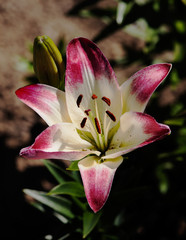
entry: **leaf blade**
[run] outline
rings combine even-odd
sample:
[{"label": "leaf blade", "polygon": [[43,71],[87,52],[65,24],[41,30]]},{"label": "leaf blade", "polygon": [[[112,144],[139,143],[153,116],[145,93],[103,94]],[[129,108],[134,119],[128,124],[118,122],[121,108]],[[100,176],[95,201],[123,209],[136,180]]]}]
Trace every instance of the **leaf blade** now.
[{"label": "leaf blade", "polygon": [[74,177],[66,171],[61,168],[57,165],[49,160],[43,160],[44,165],[45,165],[54,178],[56,179],[58,183],[62,183],[66,181],[65,179],[67,178],[71,180],[74,180]]},{"label": "leaf blade", "polygon": [[75,217],[72,211],[71,210],[71,205],[72,205],[71,201],[68,200],[64,198],[57,196],[50,196],[45,192],[28,189],[23,189],[24,193],[30,196],[36,200],[47,206],[51,208],[55,211],[69,218],[69,219],[73,219]]},{"label": "leaf blade", "polygon": [[92,212],[86,211],[85,213],[84,211],[83,218],[83,238],[86,238],[91,232],[95,227],[97,224],[101,216],[101,212],[97,213],[96,214]]},{"label": "leaf blade", "polygon": [[77,197],[85,197],[84,189],[82,185],[78,182],[65,182],[63,183],[58,185],[51,190],[48,194],[50,195],[54,195],[65,194]]},{"label": "leaf blade", "polygon": [[78,162],[80,161],[72,161],[70,165],[67,169],[68,170],[75,171],[79,171]]}]

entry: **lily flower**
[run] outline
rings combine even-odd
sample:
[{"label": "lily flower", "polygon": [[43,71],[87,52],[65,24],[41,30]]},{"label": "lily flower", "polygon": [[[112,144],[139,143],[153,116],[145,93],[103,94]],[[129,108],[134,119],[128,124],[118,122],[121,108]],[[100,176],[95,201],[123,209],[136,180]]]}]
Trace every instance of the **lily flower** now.
[{"label": "lily flower", "polygon": [[170,133],[170,128],[166,125],[158,123],[154,118],[144,113],[144,110],[152,94],[157,87],[165,78],[168,74],[171,68],[171,64],[157,64],[149,66],[137,72],[119,87],[115,74],[108,61],[101,51],[94,43],[87,39],[83,38],[75,38],[69,44],[67,48],[67,60],[65,86],[65,92],[53,87],[42,84],[35,84],[18,89],[16,93],[20,100],[37,112],[46,122],[50,126],[37,137],[32,145],[21,150],[20,155],[26,158],[33,159],[47,159],[80,160],[78,164],[84,186],[86,197],[90,206],[94,212],[99,211],[105,203],[108,197],[116,170],[123,161],[123,155],[162,138]]}]

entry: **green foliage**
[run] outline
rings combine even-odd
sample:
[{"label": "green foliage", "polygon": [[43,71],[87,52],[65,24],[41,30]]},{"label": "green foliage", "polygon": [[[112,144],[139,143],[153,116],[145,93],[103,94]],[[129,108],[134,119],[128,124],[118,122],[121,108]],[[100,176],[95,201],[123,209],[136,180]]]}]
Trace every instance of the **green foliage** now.
[{"label": "green foliage", "polygon": [[60,195],[65,194],[77,197],[85,197],[84,189],[82,185],[78,182],[67,182],[63,183],[60,183],[62,184],[58,185],[54,188],[47,194],[51,195]]},{"label": "green foliage", "polygon": [[41,203],[53,209],[53,210],[70,219],[73,219],[74,217],[74,215],[72,211],[71,212],[72,203],[68,199],[56,196],[50,196],[44,192],[33,190],[28,189],[24,189],[24,193],[32,197]]},{"label": "green foliage", "polygon": [[93,212],[87,211],[85,213],[84,211],[83,218],[83,238],[86,238],[88,234],[92,231],[97,224],[99,220],[100,216],[101,218],[101,213],[98,213],[94,214]]},{"label": "green foliage", "polygon": [[[96,226],[102,213],[95,214],[89,210],[87,210],[87,202],[85,196],[84,189],[82,183],[80,183],[78,178],[71,174],[64,170],[56,164],[51,161],[47,160],[43,160],[43,162],[47,168],[54,178],[59,184],[52,189],[48,192],[39,191],[28,189],[24,189],[24,193],[32,197],[37,201],[32,202],[32,205],[39,210],[45,213],[47,210],[44,206],[49,207],[52,211],[52,215],[56,217],[62,224],[73,224],[74,221],[76,224],[73,231],[81,234],[83,238],[87,237],[93,230]],[[71,239],[72,235],[72,232],[70,232],[59,239]]]},{"label": "green foliage", "polygon": [[78,161],[72,161],[70,165],[67,169],[67,170],[74,171],[79,171],[78,165]]},{"label": "green foliage", "polygon": [[67,180],[75,180],[75,178],[70,174],[66,171],[59,167],[59,166],[48,160],[43,160],[43,162],[49,171],[57,181],[57,182],[61,184],[65,182]]}]

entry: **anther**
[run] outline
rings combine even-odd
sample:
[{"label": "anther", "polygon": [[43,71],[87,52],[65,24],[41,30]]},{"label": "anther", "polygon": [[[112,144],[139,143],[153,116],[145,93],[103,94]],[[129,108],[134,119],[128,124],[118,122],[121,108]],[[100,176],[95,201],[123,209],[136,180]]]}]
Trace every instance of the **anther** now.
[{"label": "anther", "polygon": [[103,98],[102,96],[102,100],[109,106],[111,105],[111,100],[108,98],[104,96]]},{"label": "anther", "polygon": [[95,120],[95,123],[98,134],[101,134],[101,128],[99,122],[97,118],[93,119]]},{"label": "anther", "polygon": [[116,118],[114,114],[107,110],[106,112],[107,114],[111,119],[111,120],[115,122],[116,120]]},{"label": "anther", "polygon": [[80,107],[80,104],[82,100],[83,96],[81,93],[78,97],[76,102],[78,107]]},{"label": "anther", "polygon": [[87,116],[89,116],[89,112],[92,110],[89,109],[84,111]]},{"label": "anther", "polygon": [[97,98],[97,95],[93,94],[92,97],[93,100]]},{"label": "anther", "polygon": [[81,128],[85,128],[84,127],[86,123],[87,119],[86,117],[84,118],[83,119],[80,124]]}]

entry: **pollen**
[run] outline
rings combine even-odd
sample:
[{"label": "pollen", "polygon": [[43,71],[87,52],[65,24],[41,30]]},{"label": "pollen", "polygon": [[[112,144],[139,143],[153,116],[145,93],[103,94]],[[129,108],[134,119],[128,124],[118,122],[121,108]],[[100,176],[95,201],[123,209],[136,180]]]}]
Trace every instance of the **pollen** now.
[{"label": "pollen", "polygon": [[97,118],[93,119],[95,120],[95,123],[98,134],[101,134],[101,129],[100,124]]},{"label": "pollen", "polygon": [[80,124],[81,128],[84,128],[87,120],[86,116],[85,119],[84,117]]},{"label": "pollen", "polygon": [[106,112],[108,116],[109,116],[111,120],[115,122],[116,120],[116,118],[114,114],[107,110]]},{"label": "pollen", "polygon": [[103,98],[102,96],[102,100],[109,106],[111,105],[111,100],[108,98],[104,96]]},{"label": "pollen", "polygon": [[77,99],[77,100],[76,102],[79,109],[80,105],[80,104],[82,100],[83,96],[84,95],[80,94]]}]

